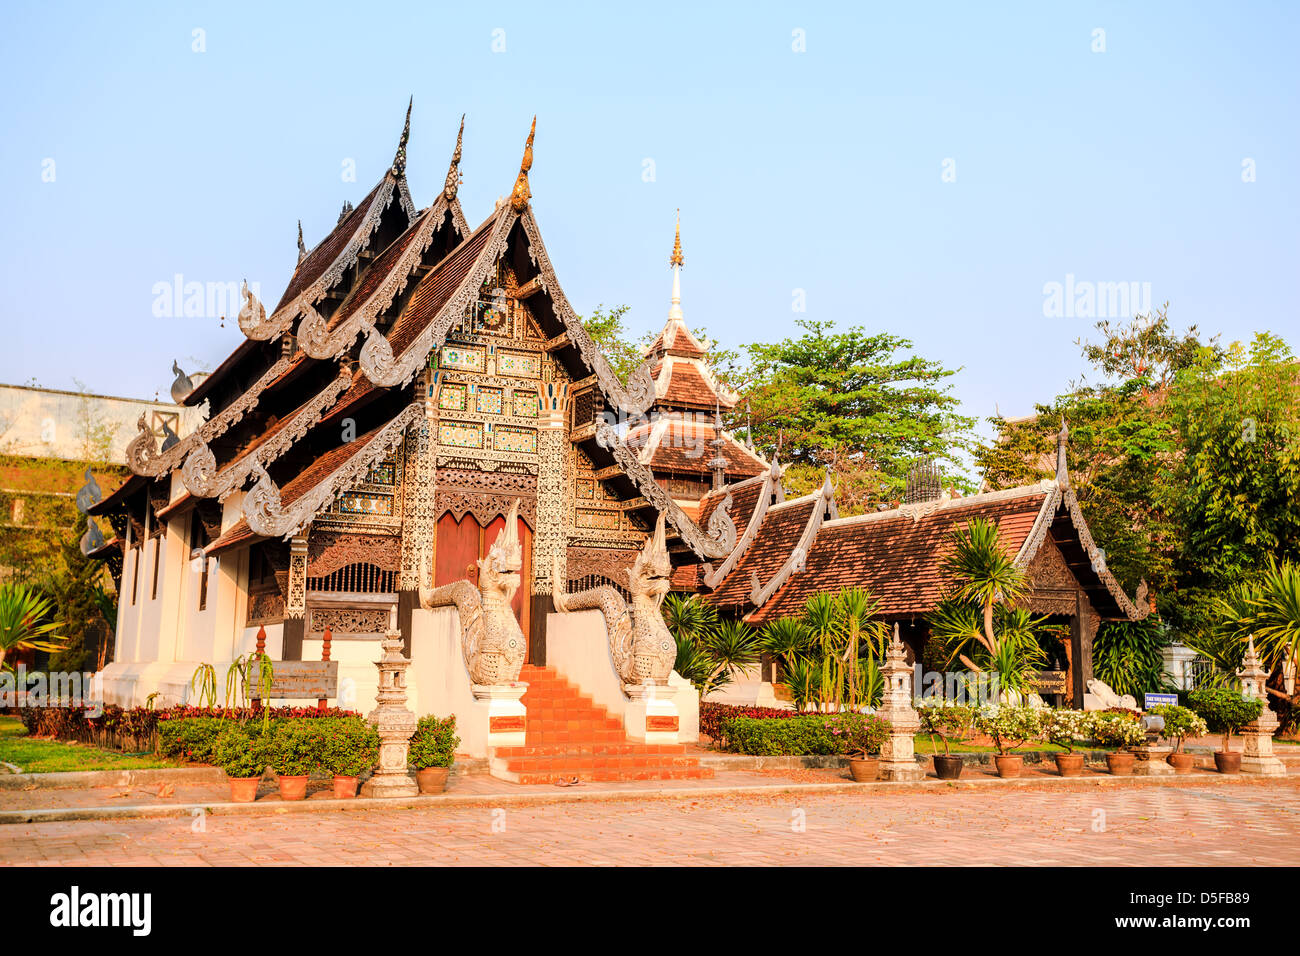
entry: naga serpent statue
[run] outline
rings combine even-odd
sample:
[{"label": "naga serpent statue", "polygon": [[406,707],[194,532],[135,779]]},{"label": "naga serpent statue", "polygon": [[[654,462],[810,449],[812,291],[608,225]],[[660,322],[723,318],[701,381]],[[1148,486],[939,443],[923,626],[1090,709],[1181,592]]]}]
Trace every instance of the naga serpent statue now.
[{"label": "naga serpent statue", "polygon": [[557,556],[553,565],[553,598],[557,610],[563,613],[581,610],[596,609],[602,612],[606,624],[611,653],[616,670],[625,685],[666,685],[676,659],[676,644],[662,618],[661,605],[670,588],[671,565],[665,541],[665,515],[660,513],[653,537],[649,539],[627,573],[631,598],[630,608],[616,589],[607,585],[573,594],[566,594]]},{"label": "naga serpent statue", "polygon": [[518,503],[517,499],[506,520],[506,528],[497,537],[486,556],[476,562],[479,570],[477,587],[466,578],[435,588],[419,587],[420,606],[428,609],[455,605],[459,616],[465,665],[473,685],[496,685],[512,683],[517,680],[526,655],[527,643],[510,604],[521,583],[522,552],[518,531]]}]

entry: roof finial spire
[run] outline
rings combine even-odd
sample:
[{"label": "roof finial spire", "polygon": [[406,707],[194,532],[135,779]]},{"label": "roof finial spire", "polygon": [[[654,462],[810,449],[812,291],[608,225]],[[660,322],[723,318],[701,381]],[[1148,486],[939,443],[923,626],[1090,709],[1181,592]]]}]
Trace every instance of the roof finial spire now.
[{"label": "roof finial spire", "polygon": [[682,252],[680,236],[680,209],[677,209],[676,230],[674,245],[672,253],[670,257],[670,267],[679,267],[684,266],[684,260]]},{"label": "roof finial spire", "polygon": [[669,316],[669,322],[684,320],[683,312],[681,307],[680,270],[684,263],[680,240],[680,210],[678,210],[675,242],[670,262],[673,273],[672,295]]},{"label": "roof finial spire", "polygon": [[299,218],[298,223],[298,233],[297,237],[298,251],[298,261],[300,264],[307,254],[307,250],[305,246],[301,221]]},{"label": "roof finial spire", "polygon": [[446,179],[444,189],[444,196],[449,202],[456,197],[458,187],[462,180],[460,175],[459,166],[462,155],[462,144],[465,114],[462,114],[455,148]]},{"label": "roof finial spire", "polygon": [[413,103],[413,94],[408,102],[404,127],[399,142],[392,166],[392,173],[396,176],[403,175],[406,163],[406,152],[410,130],[410,120]]},{"label": "roof finial spire", "polygon": [[525,147],[520,169],[510,201],[512,210],[517,213],[522,213],[527,206],[531,195],[528,174],[533,162],[533,147],[536,125],[536,116],[534,116]]}]

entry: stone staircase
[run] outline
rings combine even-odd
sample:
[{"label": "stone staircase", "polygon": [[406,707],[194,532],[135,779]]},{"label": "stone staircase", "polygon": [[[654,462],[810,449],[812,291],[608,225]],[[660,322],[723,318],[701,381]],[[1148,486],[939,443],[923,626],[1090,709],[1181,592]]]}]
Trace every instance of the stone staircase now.
[{"label": "stone staircase", "polygon": [[680,779],[701,779],[713,776],[713,769],[700,767],[697,757],[687,755],[684,745],[657,745],[631,741],[626,738],[621,720],[593,702],[551,668],[525,664],[518,679],[530,684],[522,700],[527,710],[525,746],[495,748],[489,756],[492,776],[522,784],[553,784],[558,780],[576,777],[585,782]]}]

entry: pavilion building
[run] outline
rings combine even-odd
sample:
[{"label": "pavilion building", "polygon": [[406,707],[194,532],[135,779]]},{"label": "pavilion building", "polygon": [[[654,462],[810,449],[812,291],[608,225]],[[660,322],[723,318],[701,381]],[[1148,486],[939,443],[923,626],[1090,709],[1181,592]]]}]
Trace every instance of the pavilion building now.
[{"label": "pavilion building", "polygon": [[138,705],[155,692],[166,702],[188,699],[191,675],[201,661],[218,666],[257,649],[280,661],[321,660],[327,632],[342,673],[362,688],[356,704],[365,707],[381,637],[393,621],[408,639],[420,587],[471,579],[517,503],[522,583],[512,602],[534,667],[545,665],[555,566],[571,592],[602,582],[619,587],[662,515],[675,586],[757,625],[798,610],[809,592],[854,583],[869,585],[920,652],[921,617],[938,594],[937,570],[949,528],[976,515],[991,517],[1035,583],[1032,602],[1071,623],[1073,686],[1090,677],[1090,642],[1098,620],[1146,613],[1120,591],[1086,529],[1062,464],[1054,481],[976,497],[913,502],[888,512],[840,519],[830,483],[810,495],[786,499],[779,467],[723,429],[720,415],[738,400],[720,384],[682,312],[680,227],[670,260],[673,280],[669,319],[625,384],[614,374],[562,291],[530,200],[534,133],[530,131],[513,188],[472,228],[459,202],[461,134],[442,187],[429,205],[417,207],[406,182],[410,110],[392,164],[356,207],[345,205],[332,231],[310,249],[299,234],[299,259],[281,300],[269,311],[246,289],[238,323],[246,338],[213,373],[178,399],[188,408],[208,403],[208,418],[183,436],[163,442],[146,426],[126,450],[130,478],[89,510],[110,522],[121,558],[115,659],[103,674],[109,702]]}]

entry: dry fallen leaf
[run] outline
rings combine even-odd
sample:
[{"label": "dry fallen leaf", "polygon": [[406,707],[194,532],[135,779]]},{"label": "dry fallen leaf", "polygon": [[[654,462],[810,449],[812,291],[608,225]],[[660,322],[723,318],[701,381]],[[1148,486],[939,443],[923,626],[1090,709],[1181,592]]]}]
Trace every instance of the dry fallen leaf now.
[{"label": "dry fallen leaf", "polygon": [[168,783],[163,783],[158,789],[157,795],[161,798],[171,797],[175,791],[175,785]]}]

